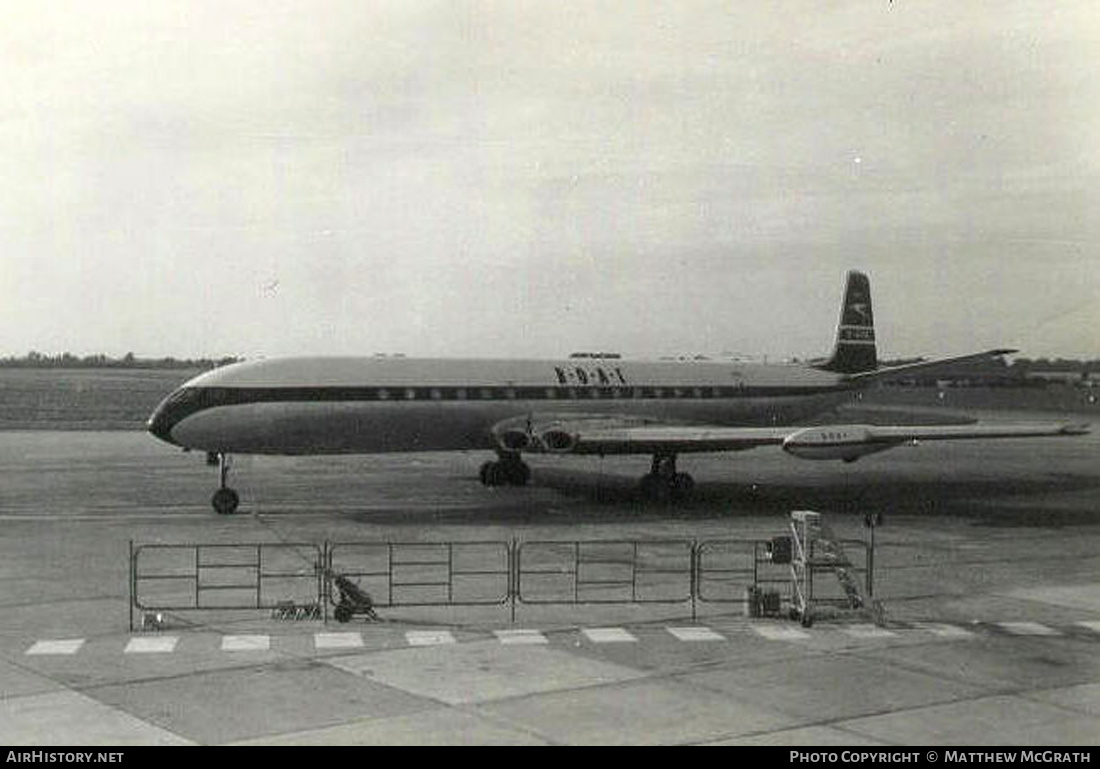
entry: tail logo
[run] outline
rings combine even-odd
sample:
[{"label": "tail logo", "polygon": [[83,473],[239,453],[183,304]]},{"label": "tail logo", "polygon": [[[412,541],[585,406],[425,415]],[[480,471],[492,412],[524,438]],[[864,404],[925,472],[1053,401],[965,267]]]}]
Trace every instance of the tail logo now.
[{"label": "tail logo", "polygon": [[866,292],[859,290],[852,290],[845,306],[844,317],[842,321],[843,325],[868,327],[873,325],[870,299]]}]

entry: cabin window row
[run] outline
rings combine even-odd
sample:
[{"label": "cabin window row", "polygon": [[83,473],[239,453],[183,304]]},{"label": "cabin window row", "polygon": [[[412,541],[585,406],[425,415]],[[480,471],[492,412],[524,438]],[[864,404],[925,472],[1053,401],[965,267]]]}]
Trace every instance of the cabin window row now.
[{"label": "cabin window row", "polygon": [[588,387],[484,387],[462,388],[368,388],[361,392],[361,398],[368,400],[430,400],[434,401],[473,400],[567,400],[598,399],[651,399],[686,398],[705,399],[734,397],[743,392],[745,388],[729,387]]}]

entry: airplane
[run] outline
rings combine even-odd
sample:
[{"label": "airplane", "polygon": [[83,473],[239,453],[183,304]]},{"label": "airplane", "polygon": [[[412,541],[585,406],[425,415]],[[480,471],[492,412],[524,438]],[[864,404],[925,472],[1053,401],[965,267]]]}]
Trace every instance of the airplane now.
[{"label": "airplane", "polygon": [[802,421],[833,408],[872,384],[939,367],[986,360],[1016,351],[1005,349],[883,368],[878,366],[869,278],[852,270],[847,279],[832,356],[802,364],[767,364],[730,361],[629,361],[610,354],[586,354],[562,360],[420,359],[399,357],[306,357],[266,359],[223,366],[187,381],[160,403],[146,424],[150,434],[186,450],[202,450],[220,469],[220,483],[211,500],[216,513],[230,514],[238,510],[239,494],[227,485],[231,454],[293,455],[444,450],[494,450],[498,459],[482,464],[479,477],[485,486],[525,486],[531,474],[523,455],[650,455],[651,469],[639,482],[645,499],[678,501],[692,493],[693,478],[677,469],[677,455],[695,452],[737,451],[773,445],[800,459],[855,461],[862,456],[921,441],[1076,435],[1089,431],[1086,425],[1059,424],[884,426],[853,424],[798,426]]}]

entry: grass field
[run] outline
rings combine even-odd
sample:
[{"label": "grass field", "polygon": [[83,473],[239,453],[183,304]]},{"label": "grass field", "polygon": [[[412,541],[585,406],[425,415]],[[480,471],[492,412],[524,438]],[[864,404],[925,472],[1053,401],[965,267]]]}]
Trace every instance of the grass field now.
[{"label": "grass field", "polygon": [[65,430],[142,429],[145,421],[161,399],[183,382],[200,372],[192,370],[99,369],[16,369],[0,369],[0,429],[50,429]]},{"label": "grass field", "polygon": [[[176,387],[199,372],[194,370],[102,369],[38,369],[0,368],[0,429],[107,430],[142,429],[146,420],[158,403]],[[934,388],[887,388],[868,391],[862,399],[865,404],[899,407],[913,406],[946,410],[1021,410],[1100,415],[1100,392],[1060,386],[1043,389],[998,388],[994,389],[965,388],[938,390]]]}]

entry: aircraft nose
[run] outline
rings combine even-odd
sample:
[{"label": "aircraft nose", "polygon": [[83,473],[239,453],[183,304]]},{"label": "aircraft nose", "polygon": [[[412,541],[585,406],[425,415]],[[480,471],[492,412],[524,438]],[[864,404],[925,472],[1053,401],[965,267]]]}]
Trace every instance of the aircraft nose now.
[{"label": "aircraft nose", "polygon": [[180,445],[172,438],[171,430],[183,415],[179,413],[178,405],[180,400],[179,395],[181,391],[177,391],[160,403],[146,422],[147,431],[159,439],[174,445]]}]

